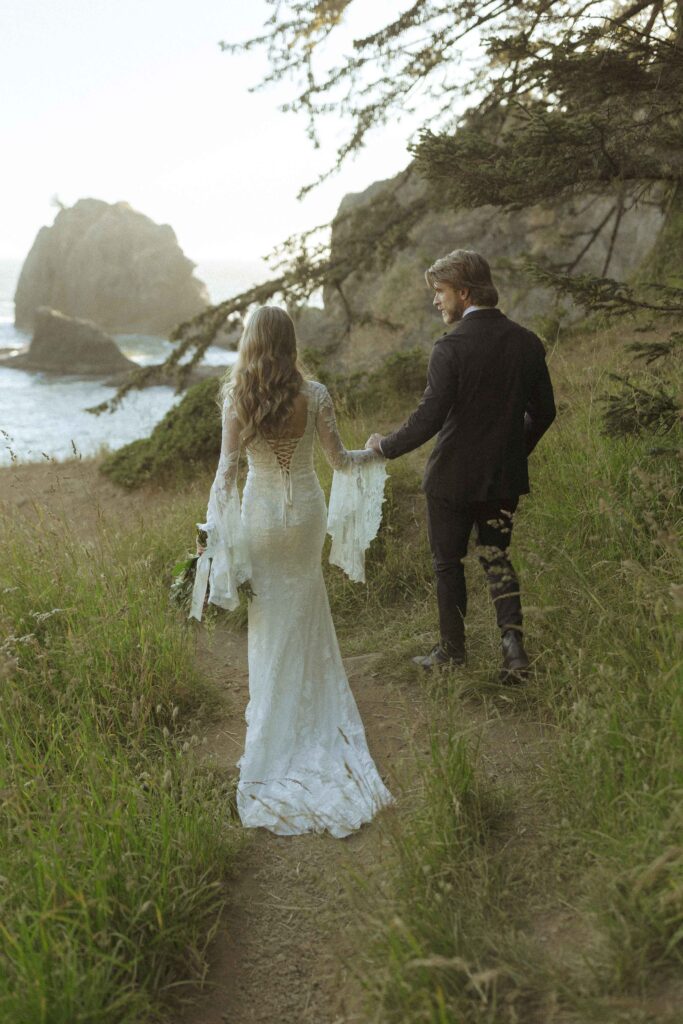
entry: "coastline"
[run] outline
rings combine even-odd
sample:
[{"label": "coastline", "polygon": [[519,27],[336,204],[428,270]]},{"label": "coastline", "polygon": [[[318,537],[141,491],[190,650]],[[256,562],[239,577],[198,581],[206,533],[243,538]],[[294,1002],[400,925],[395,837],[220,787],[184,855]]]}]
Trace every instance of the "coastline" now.
[{"label": "coastline", "polygon": [[[14,327],[14,293],[23,260],[0,259],[0,432],[0,466],[44,464],[46,454],[53,460],[68,462],[74,447],[84,456],[93,457],[104,447],[114,450],[148,434],[179,399],[172,384],[160,384],[130,394],[115,413],[96,416],[84,411],[111,397],[122,377],[109,374],[101,377],[49,374],[42,370],[8,364],[14,353],[25,352],[32,338]],[[247,286],[257,276],[268,271],[259,261],[207,260],[197,263],[194,274],[207,285],[212,303],[216,303]],[[174,346],[164,338],[141,334],[115,334],[114,338],[123,353],[139,365],[163,362]],[[194,376],[199,381],[232,363],[235,354],[219,346],[211,346]]]}]

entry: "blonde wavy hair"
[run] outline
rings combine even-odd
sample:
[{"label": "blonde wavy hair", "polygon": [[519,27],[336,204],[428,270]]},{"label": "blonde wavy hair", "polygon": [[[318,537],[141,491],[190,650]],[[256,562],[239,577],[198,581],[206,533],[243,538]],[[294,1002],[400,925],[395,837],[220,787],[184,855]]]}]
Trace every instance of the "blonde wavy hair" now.
[{"label": "blonde wavy hair", "polygon": [[425,279],[432,290],[438,282],[446,282],[456,289],[469,289],[471,302],[475,305],[493,307],[497,305],[499,297],[497,289],[493,284],[490,267],[486,259],[475,251],[458,249],[437,260],[425,271]]},{"label": "blonde wavy hair", "polygon": [[276,437],[282,434],[283,428],[293,412],[295,400],[304,381],[304,372],[298,358],[296,334],[292,319],[286,311],[276,306],[261,306],[252,312],[246,324],[239,343],[236,362],[223,379],[220,394],[221,405],[226,398],[232,405],[240,424],[240,443],[246,446],[258,436]]}]

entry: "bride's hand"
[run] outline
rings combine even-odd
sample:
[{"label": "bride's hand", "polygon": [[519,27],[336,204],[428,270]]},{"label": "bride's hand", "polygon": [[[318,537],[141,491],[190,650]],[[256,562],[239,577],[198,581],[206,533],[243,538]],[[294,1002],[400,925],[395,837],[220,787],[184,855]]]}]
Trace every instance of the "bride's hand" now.
[{"label": "bride's hand", "polygon": [[197,539],[196,544],[196,553],[199,557],[206,550],[206,546],[201,544]]},{"label": "bride's hand", "polygon": [[377,454],[382,455],[381,445],[380,444],[382,437],[382,435],[378,433],[373,433],[368,439],[365,444],[365,448],[374,450]]}]

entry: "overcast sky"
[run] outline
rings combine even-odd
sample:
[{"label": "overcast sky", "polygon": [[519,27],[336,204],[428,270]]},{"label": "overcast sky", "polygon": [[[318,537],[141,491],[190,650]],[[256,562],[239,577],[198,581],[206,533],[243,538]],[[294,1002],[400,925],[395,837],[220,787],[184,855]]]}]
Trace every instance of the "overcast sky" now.
[{"label": "overcast sky", "polygon": [[[324,150],[316,152],[305,135],[305,121],[277,109],[292,93],[286,84],[249,94],[267,66],[261,52],[237,57],[221,53],[218,40],[238,41],[260,31],[272,8],[259,0],[2,0],[0,7],[0,68],[1,124],[0,257],[24,257],[41,225],[51,223],[56,212],[49,202],[55,193],[68,205],[85,196],[110,201],[124,200],[156,221],[171,223],[186,254],[196,261],[208,258],[252,259],[267,254],[276,243],[295,231],[329,220],[345,192],[362,190],[374,180],[391,176],[407,164],[406,137],[412,124],[395,123],[375,134],[363,155],[301,203],[295,198],[299,187],[328,167],[344,127],[333,118],[326,127]],[[358,6],[364,20],[351,22],[340,45],[348,50],[349,39],[385,22],[397,6],[389,0],[366,0]]]}]

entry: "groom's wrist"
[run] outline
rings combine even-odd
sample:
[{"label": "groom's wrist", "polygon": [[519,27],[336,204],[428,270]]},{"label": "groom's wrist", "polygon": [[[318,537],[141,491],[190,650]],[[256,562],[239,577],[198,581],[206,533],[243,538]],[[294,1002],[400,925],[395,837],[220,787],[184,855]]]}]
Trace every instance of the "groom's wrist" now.
[{"label": "groom's wrist", "polygon": [[379,447],[382,455],[385,459],[389,459],[393,457],[392,452],[392,434],[380,436],[379,443]]}]

